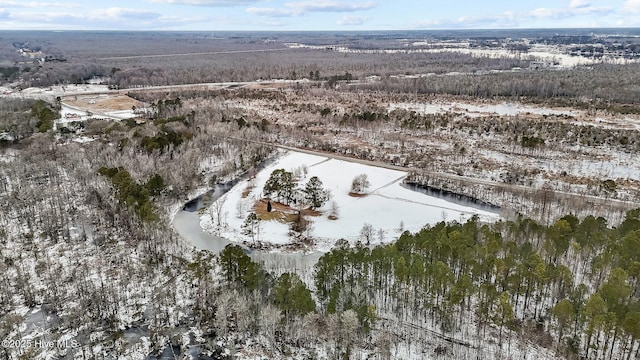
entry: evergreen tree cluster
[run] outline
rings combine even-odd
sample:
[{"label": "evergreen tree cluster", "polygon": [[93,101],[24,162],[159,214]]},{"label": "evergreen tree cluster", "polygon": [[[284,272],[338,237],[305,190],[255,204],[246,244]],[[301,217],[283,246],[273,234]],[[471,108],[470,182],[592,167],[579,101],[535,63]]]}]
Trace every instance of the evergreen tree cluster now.
[{"label": "evergreen tree cluster", "polygon": [[144,221],[159,221],[156,205],[152,202],[152,197],[157,196],[164,190],[165,186],[163,178],[156,173],[143,184],[136,182],[127,170],[121,167],[113,168],[101,167],[98,171],[98,173],[111,179],[113,185],[116,191],[116,198],[130,208]]},{"label": "evergreen tree cluster", "polygon": [[301,317],[316,310],[316,302],[312,299],[311,292],[296,273],[284,273],[275,278],[250,258],[239,245],[227,245],[219,256],[218,262],[221,267],[225,285],[235,289],[238,289],[246,294],[258,293],[262,304],[266,302],[273,304],[281,311],[285,325],[296,317]]},{"label": "evergreen tree cluster", "polygon": [[152,154],[154,150],[158,150],[161,154],[168,150],[172,146],[176,147],[181,145],[186,140],[191,139],[192,134],[188,132],[178,132],[164,125],[162,125],[159,132],[153,136],[144,136],[139,144],[148,152]]},{"label": "evergreen tree cluster", "polygon": [[52,108],[49,104],[42,100],[38,100],[31,106],[31,114],[39,120],[36,126],[39,132],[46,132],[49,130],[53,129],[54,121],[59,118],[60,118],[60,114],[57,110]]},{"label": "evergreen tree cluster", "polygon": [[406,232],[394,243],[371,248],[358,243],[354,248],[341,239],[331,251],[323,255],[316,266],[315,282],[316,292],[321,307],[330,313],[351,308],[357,313],[362,329],[368,329],[376,317],[372,315],[393,316],[406,322],[430,322],[446,333],[455,334],[463,331],[471,318],[477,325],[478,337],[483,338],[487,329],[497,328],[500,342],[506,339],[506,331],[533,333],[541,330],[557,335],[559,351],[567,355],[571,353],[593,358],[621,358],[623,354],[630,356],[639,352],[640,344],[640,228],[639,209],[628,213],[625,221],[617,228],[608,227],[605,219],[589,216],[581,220],[569,214],[548,227],[523,219],[487,225],[474,218],[465,223],[440,223],[414,234]]},{"label": "evergreen tree cluster", "polygon": [[323,188],[323,184],[317,176],[312,176],[309,180],[302,191],[304,195],[305,203],[309,204],[313,208],[317,208],[321,207],[329,200],[330,196],[330,192]]},{"label": "evergreen tree cluster", "polygon": [[292,201],[297,203],[300,202],[313,208],[318,208],[323,206],[330,198],[330,192],[324,188],[321,180],[316,176],[311,177],[302,189],[297,189],[296,178],[293,173],[282,169],[278,169],[273,171],[264,186],[263,191],[264,196],[269,197],[274,195],[279,202],[291,203]]},{"label": "evergreen tree cluster", "polygon": [[263,191],[264,196],[269,197],[273,195],[275,196],[279,202],[289,202],[293,199],[295,186],[296,185],[294,181],[293,173],[285,170],[286,169],[276,169],[271,174],[264,186]]}]

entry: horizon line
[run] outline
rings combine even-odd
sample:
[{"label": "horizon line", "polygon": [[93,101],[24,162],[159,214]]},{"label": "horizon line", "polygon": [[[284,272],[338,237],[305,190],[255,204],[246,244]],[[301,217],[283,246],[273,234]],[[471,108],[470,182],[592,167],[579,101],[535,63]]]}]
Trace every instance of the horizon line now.
[{"label": "horizon line", "polygon": [[301,32],[409,32],[432,31],[512,31],[535,30],[631,30],[635,29],[640,30],[640,26],[619,26],[617,27],[538,27],[516,28],[436,28],[414,29],[335,29],[309,30],[298,29],[276,30],[277,29],[269,30],[264,29],[256,30],[244,29],[228,30],[219,30],[215,29],[199,30],[179,29],[181,30],[171,29],[71,29],[0,29],[0,32],[25,32],[29,31],[38,32],[88,32],[92,31],[111,32],[278,32],[282,33]]}]

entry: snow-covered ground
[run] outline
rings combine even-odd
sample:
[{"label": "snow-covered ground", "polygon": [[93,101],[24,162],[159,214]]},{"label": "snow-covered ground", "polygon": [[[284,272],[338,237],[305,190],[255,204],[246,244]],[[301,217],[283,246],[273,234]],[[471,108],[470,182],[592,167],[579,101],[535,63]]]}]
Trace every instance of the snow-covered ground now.
[{"label": "snow-covered ground", "polygon": [[78,110],[70,107],[62,103],[60,113],[61,117],[55,121],[56,128],[60,127],[73,122],[84,121],[88,120],[91,116],[85,111]]},{"label": "snow-covered ground", "polygon": [[[528,51],[524,52],[513,51],[502,48],[470,48],[469,43],[464,41],[457,43],[444,43],[444,47],[430,48],[405,48],[383,49],[354,49],[347,46],[325,45],[310,45],[298,43],[285,43],[284,45],[290,48],[303,48],[321,50],[330,50],[341,53],[378,54],[405,54],[428,53],[439,53],[448,52],[466,54],[480,58],[495,58],[528,59],[558,63],[559,67],[568,68],[584,65],[590,65],[598,63],[627,64],[638,62],[635,60],[620,58],[613,56],[604,56],[600,58],[596,58],[585,56],[575,56],[568,54],[562,46],[537,44]],[[432,46],[439,45],[427,42],[414,42],[413,46]]]},{"label": "snow-covered ground", "polygon": [[117,110],[119,111],[115,111],[105,112],[105,114],[111,117],[119,119],[125,119],[132,118],[136,116],[133,110]]},{"label": "snow-covered ground", "polygon": [[13,149],[4,149],[4,150],[0,152],[0,162],[3,162],[8,163],[14,161],[17,155],[17,151]]},{"label": "snow-covered ground", "polygon": [[127,110],[113,111],[102,113],[96,113],[84,111],[74,107],[62,103],[60,113],[61,117],[55,121],[55,127],[58,128],[74,122],[83,122],[93,118],[105,118],[113,120],[120,120],[135,117],[133,110]]},{"label": "snow-covered ground", "polygon": [[33,97],[54,96],[63,96],[67,95],[89,93],[100,92],[104,92],[108,91],[108,85],[80,84],[71,84],[69,85],[64,85],[52,86],[47,88],[35,87],[27,88],[19,92],[14,93],[15,96]]},{"label": "snow-covered ground", "polygon": [[[499,216],[493,213],[461,205],[404,188],[401,181],[408,173],[302,153],[290,152],[258,173],[253,181],[254,187],[244,199],[241,195],[248,189],[249,181],[243,181],[238,184],[201,215],[201,225],[207,231],[218,234],[232,241],[251,241],[250,236],[242,235],[242,226],[256,201],[262,198],[262,190],[272,171],[283,168],[289,172],[306,165],[308,171],[306,177],[297,183],[302,187],[311,177],[316,176],[323,182],[325,188],[330,190],[332,195],[331,200],[320,209],[321,215],[316,217],[306,217],[313,222],[309,234],[315,241],[315,249],[322,251],[328,251],[336,240],[343,238],[352,243],[362,240],[360,232],[365,223],[373,226],[374,232],[371,243],[375,244],[395,241],[402,230],[417,231],[426,225],[446,220],[464,221],[477,213],[483,221],[496,221]],[[280,245],[291,243],[288,224],[272,221],[260,221],[259,241]],[[366,174],[371,185],[365,197],[351,197],[349,192],[353,178],[360,174]],[[335,201],[339,209],[339,215],[337,221],[328,218],[331,201]],[[222,206],[220,213],[222,226],[218,229],[217,206]]]},{"label": "snow-covered ground", "polygon": [[93,138],[88,137],[84,136],[80,136],[73,139],[72,141],[79,143],[85,143],[95,141],[95,139]]},{"label": "snow-covered ground", "polygon": [[479,117],[485,115],[495,115],[514,116],[520,114],[524,114],[528,113],[542,115],[565,115],[574,116],[578,115],[578,111],[559,110],[542,107],[537,107],[514,103],[505,102],[497,104],[476,105],[468,103],[447,102],[445,103],[390,103],[387,110],[391,111],[397,109],[413,111],[423,114],[433,114],[451,112],[459,112],[471,117]]}]

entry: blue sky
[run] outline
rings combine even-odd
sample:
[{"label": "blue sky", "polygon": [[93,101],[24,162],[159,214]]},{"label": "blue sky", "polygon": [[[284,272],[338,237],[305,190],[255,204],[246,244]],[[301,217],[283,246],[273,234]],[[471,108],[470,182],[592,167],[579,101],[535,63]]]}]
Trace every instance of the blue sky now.
[{"label": "blue sky", "polygon": [[50,0],[0,0],[0,30],[44,29],[51,30],[259,30],[277,31],[298,30],[385,30],[523,28],[581,27],[640,27],[640,0],[535,0],[495,0],[491,1],[463,0],[436,1],[432,0],[192,0],[90,0],[84,1]]}]

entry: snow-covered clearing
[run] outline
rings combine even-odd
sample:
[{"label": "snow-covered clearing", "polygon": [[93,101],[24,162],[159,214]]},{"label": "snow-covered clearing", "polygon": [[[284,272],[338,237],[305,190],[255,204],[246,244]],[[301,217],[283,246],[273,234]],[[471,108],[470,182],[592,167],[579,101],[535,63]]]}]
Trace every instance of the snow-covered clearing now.
[{"label": "snow-covered clearing", "polygon": [[85,121],[94,118],[105,118],[113,120],[121,120],[135,117],[133,110],[123,110],[100,112],[94,112],[85,110],[65,104],[61,104],[61,118],[56,121],[56,124],[64,124],[79,121]]},{"label": "snow-covered clearing", "polygon": [[[258,173],[253,181],[253,188],[246,194],[250,181],[240,182],[201,215],[201,225],[205,230],[222,236],[232,241],[251,241],[251,237],[242,234],[242,226],[248,214],[253,211],[253,204],[262,197],[262,190],[272,171],[282,168],[290,172],[305,165],[308,169],[306,176],[297,183],[302,187],[311,177],[316,176],[323,182],[325,188],[331,191],[332,196],[329,202],[319,209],[322,215],[314,217],[306,217],[313,222],[308,236],[315,240],[314,248],[320,251],[328,251],[336,240],[343,238],[352,243],[362,240],[360,232],[365,224],[372,224],[374,231],[371,243],[387,243],[396,239],[402,230],[417,231],[426,225],[444,221],[455,220],[464,221],[474,215],[478,215],[484,221],[496,221],[499,216],[493,213],[462,205],[407,189],[402,186],[402,180],[408,173],[302,153],[290,152]],[[261,221],[258,240],[272,244],[283,245],[291,242],[288,224],[275,221]],[[351,197],[349,193],[353,178],[360,174],[366,174],[371,185],[365,197]],[[339,209],[339,215],[337,220],[328,219],[331,201],[335,201]],[[221,214],[220,227],[218,227],[217,213]],[[218,206],[222,206],[221,211],[215,211]]]},{"label": "snow-covered clearing", "polygon": [[81,84],[73,84],[69,85],[62,85],[47,87],[49,88],[33,87],[27,88],[15,94],[18,96],[31,97],[62,96],[74,94],[80,94],[102,92],[108,91],[108,85]]},{"label": "snow-covered clearing", "polygon": [[85,121],[92,117],[85,111],[79,110],[66,105],[62,103],[60,112],[61,118],[55,121],[56,128],[74,122]]}]

